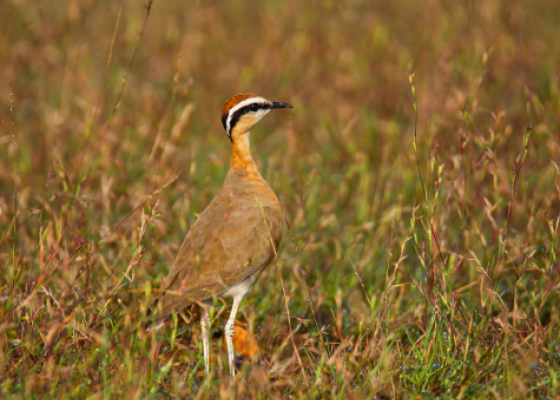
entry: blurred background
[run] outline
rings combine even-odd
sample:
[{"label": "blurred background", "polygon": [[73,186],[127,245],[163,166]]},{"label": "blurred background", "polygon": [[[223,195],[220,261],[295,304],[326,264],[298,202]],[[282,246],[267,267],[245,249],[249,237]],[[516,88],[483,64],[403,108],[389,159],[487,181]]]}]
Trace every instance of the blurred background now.
[{"label": "blurred background", "polygon": [[[479,317],[485,327],[476,355],[484,354],[499,337],[506,344],[541,330],[516,348],[523,365],[558,365],[546,340],[556,338],[559,311],[557,290],[560,139],[560,53],[559,28],[560,2],[544,0],[423,1],[154,1],[148,14],[145,2],[76,0],[49,2],[2,0],[0,16],[0,284],[3,323],[0,332],[10,344],[0,358],[3,373],[17,390],[18,374],[42,374],[81,345],[84,352],[94,352],[106,337],[111,346],[130,342],[116,328],[136,326],[152,289],[168,270],[187,231],[220,187],[229,165],[230,147],[219,118],[222,103],[233,94],[249,92],[294,105],[294,110],[269,115],[252,132],[252,150],[260,171],[279,197],[291,230],[285,229],[279,265],[265,272],[244,303],[242,319],[254,331],[265,358],[271,360],[289,328],[284,301],[288,298],[291,316],[301,320],[297,344],[320,349],[305,356],[311,364],[321,356],[321,326],[334,344],[368,329],[361,368],[386,355],[373,342],[401,338],[406,327],[414,326],[419,337],[428,330],[431,311],[446,315],[449,333],[463,339],[474,333],[460,330]],[[370,393],[383,391],[394,378],[406,390],[421,389],[395,373],[400,364],[394,358],[383,364],[384,378],[368,382]],[[199,356],[189,338],[199,330],[183,326],[184,360]],[[429,378],[424,388],[461,393],[462,385]],[[79,380],[84,371],[67,360],[70,371],[53,373]],[[416,120],[409,76],[413,69],[418,112]],[[500,381],[497,374],[489,376],[499,387],[514,388],[516,380]],[[480,374],[461,381],[483,391]],[[27,390],[39,390],[45,383],[38,378]],[[475,356],[465,371],[481,365]],[[111,328],[106,326],[107,314],[116,319]],[[106,365],[126,363],[115,356]],[[101,377],[93,387],[107,387]],[[122,387],[138,383],[130,377]]]}]

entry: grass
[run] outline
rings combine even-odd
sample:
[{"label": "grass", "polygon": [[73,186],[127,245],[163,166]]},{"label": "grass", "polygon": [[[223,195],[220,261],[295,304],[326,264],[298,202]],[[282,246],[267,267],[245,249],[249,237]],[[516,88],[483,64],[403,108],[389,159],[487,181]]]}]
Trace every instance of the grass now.
[{"label": "grass", "polygon": [[[452,398],[556,398],[560,396],[560,267],[558,238],[560,215],[560,49],[557,38],[558,3],[544,0],[529,1],[443,2],[436,1],[348,2],[192,2],[78,1],[40,2],[16,0],[3,4],[0,19],[0,256],[0,397],[5,398]],[[139,330],[147,305],[170,266],[186,233],[222,183],[231,153],[218,115],[222,104],[232,94],[248,91],[293,104],[294,112],[270,115],[253,130],[253,151],[261,172],[279,196],[287,220],[277,266],[265,271],[242,304],[238,318],[257,342],[261,353],[253,360],[241,358],[238,378],[230,383],[222,331],[229,304],[216,301],[213,316],[213,378],[207,387],[201,382],[202,352],[196,310],[178,315],[161,331],[144,336]]]}]

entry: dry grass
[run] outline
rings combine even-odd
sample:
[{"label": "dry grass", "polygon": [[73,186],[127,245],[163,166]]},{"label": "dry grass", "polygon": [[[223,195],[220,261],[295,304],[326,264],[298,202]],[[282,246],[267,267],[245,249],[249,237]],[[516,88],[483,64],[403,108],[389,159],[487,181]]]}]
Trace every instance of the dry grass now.
[{"label": "dry grass", "polygon": [[[456,2],[395,0],[390,2],[266,1],[154,2],[149,14],[141,2],[77,0],[42,2],[11,0],[0,5],[0,243],[0,397],[5,398],[407,398],[555,398],[560,396],[560,268],[558,234],[560,207],[560,51],[557,21],[560,3],[547,0]],[[144,337],[136,332],[150,297],[169,268],[189,227],[215,194],[226,172],[230,151],[219,117],[221,103],[232,94],[247,90],[295,105],[293,112],[269,116],[253,131],[253,149],[263,175],[278,194],[292,230],[285,229],[278,265],[264,273],[242,305],[239,317],[256,337],[261,352],[255,361],[241,360],[239,377],[231,384],[222,340],[212,341],[214,377],[206,388],[197,374],[202,370],[198,323],[187,325],[182,314],[156,335]],[[215,337],[219,337],[227,309],[217,301],[214,316]],[[408,79],[414,68],[413,93]]]}]

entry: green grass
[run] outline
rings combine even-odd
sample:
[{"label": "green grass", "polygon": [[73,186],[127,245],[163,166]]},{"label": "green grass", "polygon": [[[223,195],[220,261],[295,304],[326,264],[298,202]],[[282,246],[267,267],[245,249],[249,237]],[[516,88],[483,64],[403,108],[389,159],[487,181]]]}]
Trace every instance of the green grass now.
[{"label": "green grass", "polygon": [[[0,397],[5,398],[443,398],[556,398],[560,396],[560,265],[558,240],[560,215],[560,54],[557,24],[560,6],[548,0],[509,2],[367,1],[153,2],[151,10],[133,0],[35,2],[18,0],[0,6],[0,324]],[[221,185],[229,164],[230,148],[218,116],[224,100],[239,92],[254,92],[295,105],[293,111],[269,115],[252,131],[253,153],[262,174],[279,196],[287,221],[277,266],[264,272],[243,302],[238,317],[256,337],[262,352],[255,361],[243,360],[236,382],[231,383],[221,334],[230,303],[216,302],[213,317],[213,378],[207,387],[200,379],[202,349],[196,313],[185,312],[168,323],[165,329],[145,336],[138,330],[151,297],[170,267],[186,233]]]}]

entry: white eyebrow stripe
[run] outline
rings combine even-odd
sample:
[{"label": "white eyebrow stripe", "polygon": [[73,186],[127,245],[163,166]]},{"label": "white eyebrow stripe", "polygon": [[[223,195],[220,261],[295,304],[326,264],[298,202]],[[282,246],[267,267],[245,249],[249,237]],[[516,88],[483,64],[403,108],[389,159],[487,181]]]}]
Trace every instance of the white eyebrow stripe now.
[{"label": "white eyebrow stripe", "polygon": [[253,103],[268,104],[269,102],[268,100],[262,97],[258,96],[254,97],[252,97],[242,101],[237,104],[229,110],[227,121],[226,125],[228,134],[231,134],[230,130],[231,128],[230,124],[231,120],[232,117],[235,112],[244,107]]}]

